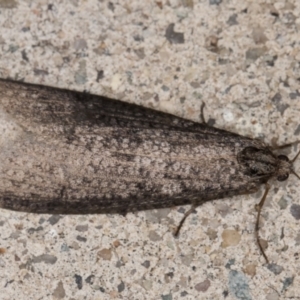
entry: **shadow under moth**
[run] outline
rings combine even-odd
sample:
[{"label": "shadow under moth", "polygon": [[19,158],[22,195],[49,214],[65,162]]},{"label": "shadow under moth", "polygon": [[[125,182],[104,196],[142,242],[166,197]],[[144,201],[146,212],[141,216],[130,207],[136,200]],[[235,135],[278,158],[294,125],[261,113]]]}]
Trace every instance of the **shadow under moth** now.
[{"label": "shadow under moth", "polygon": [[261,141],[209,126],[205,123],[196,123],[168,114],[95,95],[5,80],[0,80],[0,207],[7,209],[33,213],[70,214],[119,213],[189,204],[193,207],[184,217],[178,228],[180,228],[184,220],[196,207],[209,200],[256,192],[262,184],[267,184],[267,188],[261,201],[257,206],[258,214],[256,228],[257,241],[264,257],[268,260],[258,239],[259,216],[269,188],[268,182],[272,177],[284,182],[291,172],[299,177],[293,169],[293,163],[298,155],[291,161],[287,156],[274,154],[274,150]]}]

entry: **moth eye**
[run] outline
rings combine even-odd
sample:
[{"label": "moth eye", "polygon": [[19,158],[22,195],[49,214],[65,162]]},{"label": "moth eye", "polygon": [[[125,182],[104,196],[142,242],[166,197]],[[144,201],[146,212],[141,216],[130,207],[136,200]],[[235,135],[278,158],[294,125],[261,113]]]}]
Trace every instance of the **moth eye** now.
[{"label": "moth eye", "polygon": [[286,161],[287,161],[288,163],[289,159],[287,156],[283,155],[279,155],[278,158],[279,160]]},{"label": "moth eye", "polygon": [[256,168],[251,168],[250,171],[251,175],[256,175],[258,173],[258,169]]},{"label": "moth eye", "polygon": [[288,179],[289,175],[289,173],[284,174],[280,175],[277,177],[278,182],[279,181],[284,181]]}]

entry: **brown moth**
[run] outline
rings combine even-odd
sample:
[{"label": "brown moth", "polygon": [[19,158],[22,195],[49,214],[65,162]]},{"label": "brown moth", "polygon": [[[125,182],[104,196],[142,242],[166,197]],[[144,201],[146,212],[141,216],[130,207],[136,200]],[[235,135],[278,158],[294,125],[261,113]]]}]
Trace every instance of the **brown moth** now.
[{"label": "brown moth", "polygon": [[[264,184],[274,177],[281,181],[286,180],[290,173],[294,174],[293,163],[296,158],[291,161],[284,155],[276,155],[273,150],[261,141],[212,127],[204,123],[195,123],[172,115],[106,98],[89,94],[4,80],[0,81],[0,207],[20,211],[35,213],[66,214],[115,213],[192,204],[192,209],[209,200],[256,192]],[[258,209],[259,215],[266,193]]]}]

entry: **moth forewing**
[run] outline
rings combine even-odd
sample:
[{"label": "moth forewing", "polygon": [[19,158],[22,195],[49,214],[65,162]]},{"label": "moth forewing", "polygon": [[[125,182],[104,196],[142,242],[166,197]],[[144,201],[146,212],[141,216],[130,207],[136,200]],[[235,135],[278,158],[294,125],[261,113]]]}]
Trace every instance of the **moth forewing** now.
[{"label": "moth forewing", "polygon": [[292,164],[286,157],[276,155],[261,141],[157,111],[99,96],[0,79],[0,207],[9,209],[35,213],[68,214],[111,213],[124,213],[132,211],[192,204],[192,210],[206,201],[255,192],[272,177],[282,180],[287,179],[289,173],[293,173]]}]

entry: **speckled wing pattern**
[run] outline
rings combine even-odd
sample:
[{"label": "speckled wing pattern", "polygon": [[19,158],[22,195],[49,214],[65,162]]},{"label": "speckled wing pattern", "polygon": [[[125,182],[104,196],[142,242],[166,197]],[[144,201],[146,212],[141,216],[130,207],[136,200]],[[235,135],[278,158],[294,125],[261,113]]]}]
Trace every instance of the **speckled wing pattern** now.
[{"label": "speckled wing pattern", "polygon": [[110,99],[89,94],[0,80],[0,207],[16,210],[40,213],[60,213],[71,214],[123,212],[188,204],[199,204],[206,201],[255,191],[266,178],[252,176],[246,166],[240,163],[237,158],[239,153],[248,147],[262,149],[266,147],[263,142],[152,110]]}]

